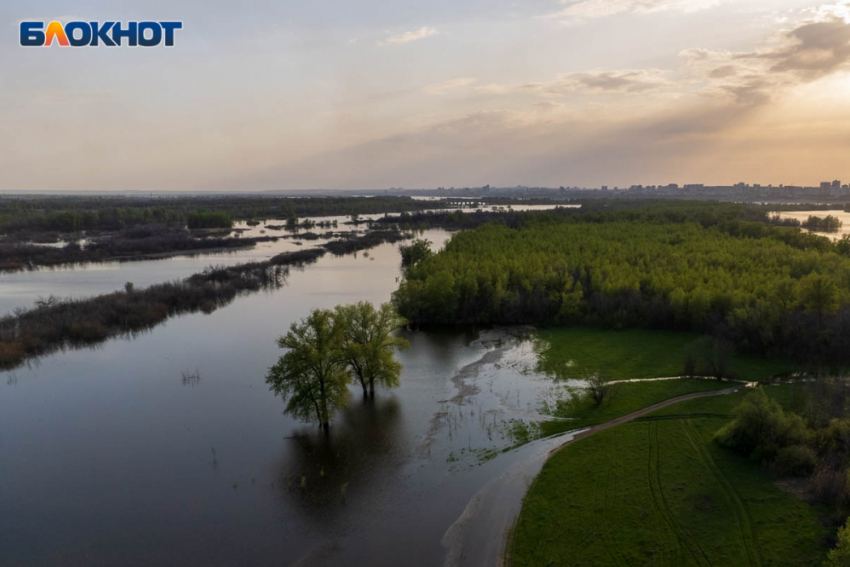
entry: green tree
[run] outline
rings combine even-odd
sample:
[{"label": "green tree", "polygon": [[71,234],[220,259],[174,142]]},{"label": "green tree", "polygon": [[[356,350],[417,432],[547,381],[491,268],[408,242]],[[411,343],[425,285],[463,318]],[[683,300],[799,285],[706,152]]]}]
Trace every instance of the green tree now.
[{"label": "green tree", "polygon": [[417,239],[408,245],[402,244],[398,246],[402,257],[402,265],[406,267],[416,265],[432,256],[431,248],[432,242],[426,239]]},{"label": "green tree", "polygon": [[298,218],[296,214],[294,209],[290,209],[286,221],[286,227],[289,229],[293,229],[297,228],[298,222]]},{"label": "green tree", "polygon": [[405,325],[406,321],[399,316],[392,305],[384,304],[377,310],[369,302],[359,302],[351,305],[336,307],[335,316],[343,325],[342,342],[343,350],[348,366],[363,388],[364,397],[369,396],[374,397],[375,382],[390,388],[398,386],[402,366],[394,357],[395,351],[409,347],[409,342],[405,339],[394,336],[393,332]]},{"label": "green tree", "polygon": [[828,313],[834,311],[838,306],[838,290],[833,280],[824,275],[813,273],[800,280],[800,296],[807,309],[818,314]]},{"label": "green tree", "polygon": [[288,333],[278,339],[278,345],[288,350],[268,372],[266,380],[276,394],[287,400],[285,412],[304,421],[316,421],[327,431],[334,412],[345,405],[348,398],[351,379],[343,346],[344,325],[342,320],[334,316],[333,311],[317,309],[299,323],[293,323]]},{"label": "green tree", "polygon": [[850,521],[843,527],[839,528],[838,533],[838,541],[836,547],[831,550],[825,563],[825,567],[850,567]]}]

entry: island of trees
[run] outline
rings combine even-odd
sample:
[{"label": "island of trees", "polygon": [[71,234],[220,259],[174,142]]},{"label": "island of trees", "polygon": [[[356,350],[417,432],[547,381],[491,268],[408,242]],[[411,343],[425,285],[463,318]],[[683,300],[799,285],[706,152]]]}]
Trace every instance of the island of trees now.
[{"label": "island of trees", "polygon": [[802,227],[817,232],[838,232],[842,227],[844,222],[832,215],[828,215],[825,217],[820,217],[811,215],[802,223]]},{"label": "island of trees", "polygon": [[388,388],[397,387],[402,367],[394,358],[395,351],[409,347],[407,340],[392,334],[406,323],[389,303],[377,309],[369,302],[360,302],[352,305],[339,306],[334,310],[313,310],[309,316],[291,325],[289,332],[278,339],[278,346],[288,350],[269,371],[266,380],[273,392],[286,400],[285,412],[302,421],[318,423],[326,432],[335,412],[347,404],[349,396],[349,386],[356,381],[362,386],[364,398],[373,398],[376,383]]}]

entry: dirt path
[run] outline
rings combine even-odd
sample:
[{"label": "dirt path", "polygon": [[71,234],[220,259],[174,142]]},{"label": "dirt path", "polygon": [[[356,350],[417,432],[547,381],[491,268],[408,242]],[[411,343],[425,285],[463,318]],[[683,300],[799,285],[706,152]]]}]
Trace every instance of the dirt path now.
[{"label": "dirt path", "polygon": [[627,423],[660,409],[685,401],[700,398],[731,394],[748,387],[748,384],[740,384],[736,386],[726,389],[689,394],[670,399],[644,408],[635,412],[589,428],[573,435],[572,438],[551,451],[550,456],[555,454],[565,447],[575,442],[599,432],[622,424]]}]

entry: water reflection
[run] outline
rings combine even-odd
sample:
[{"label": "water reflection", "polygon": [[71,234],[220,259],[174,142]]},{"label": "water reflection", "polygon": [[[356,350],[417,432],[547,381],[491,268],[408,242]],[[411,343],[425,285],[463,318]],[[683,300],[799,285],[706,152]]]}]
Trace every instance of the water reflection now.
[{"label": "water reflection", "polygon": [[284,505],[296,504],[306,513],[323,517],[334,513],[334,508],[345,505],[348,495],[355,496],[372,484],[384,482],[384,475],[388,474],[387,466],[394,462],[397,467],[401,465],[403,434],[399,427],[402,409],[398,399],[391,395],[384,398],[355,401],[339,413],[330,432],[326,434],[316,427],[298,429],[286,438],[290,445],[285,458],[279,463],[277,482],[288,490]]},{"label": "water reflection", "polygon": [[[58,353],[15,371],[17,386],[3,388],[0,406],[0,520],[14,518],[0,528],[0,565],[260,565],[297,563],[313,565],[441,565],[446,554],[441,540],[481,488],[527,454],[502,451],[514,442],[506,432],[515,419],[535,419],[539,396],[552,382],[526,369],[524,345],[498,338],[498,333],[405,331],[412,348],[398,354],[404,368],[399,389],[377,392],[374,405],[363,403],[355,388],[350,406],[334,419],[329,437],[284,415],[282,401],[270,393],[263,377],[281,353],[273,340],[312,309],[363,300],[381,304],[396,290],[400,259],[396,245],[386,244],[369,251],[369,257],[327,256],[302,271],[293,270],[284,289],[249,294],[208,315],[198,312],[177,317],[132,340],[109,340],[96,348]],[[196,388],[183,386],[182,374],[196,372],[203,379]],[[439,247],[450,234],[433,229],[424,235]]]}]

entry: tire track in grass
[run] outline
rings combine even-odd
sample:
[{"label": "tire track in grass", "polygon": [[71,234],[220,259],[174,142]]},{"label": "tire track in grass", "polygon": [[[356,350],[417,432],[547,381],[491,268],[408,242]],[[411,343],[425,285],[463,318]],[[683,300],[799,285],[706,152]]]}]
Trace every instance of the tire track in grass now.
[{"label": "tire track in grass", "polygon": [[699,434],[690,419],[684,419],[681,423],[690,443],[694,448],[700,460],[712,474],[731,503],[737,518],[741,540],[750,566],[761,567],[762,563],[758,541],[749,512],[734,487],[728,480],[717,465],[706,448],[699,441]]},{"label": "tire track in grass", "polygon": [[701,567],[706,566],[712,567],[712,564],[705,553],[688,531],[676,519],[665,497],[660,474],[660,446],[658,440],[658,424],[649,422],[650,456],[650,486],[656,507],[663,516],[668,525],[696,564]]},{"label": "tire track in grass", "polygon": [[663,525],[662,529],[668,542],[668,545],[672,555],[670,565],[673,566],[681,565],[683,556],[681,541],[675,529],[659,505],[656,493],[655,483],[653,481],[653,453],[652,424],[650,423],[647,428],[647,453],[648,457],[647,468],[647,483],[649,488],[656,519],[660,519],[660,521]]},{"label": "tire track in grass", "polygon": [[[611,454],[606,467],[604,477],[604,484],[602,484],[601,497],[601,510],[599,514],[602,520],[597,523],[598,527],[603,534],[606,545],[604,545],[607,554],[614,565],[618,566],[623,565],[624,558],[617,552],[617,547],[613,537],[611,529],[606,516],[606,511],[608,508],[608,495],[611,478],[615,463],[615,450]],[[597,503],[601,492],[597,490]]]},{"label": "tire track in grass", "polygon": [[650,493],[655,511],[654,519],[660,531],[664,532],[666,542],[658,542],[663,550],[664,560],[664,564],[674,567],[680,567],[683,555],[680,540],[677,534],[671,529],[665,517],[658,508],[653,488],[651,469],[651,460],[652,446],[651,431],[649,431],[646,449],[650,456],[650,462],[648,472],[648,485],[650,489]]}]

